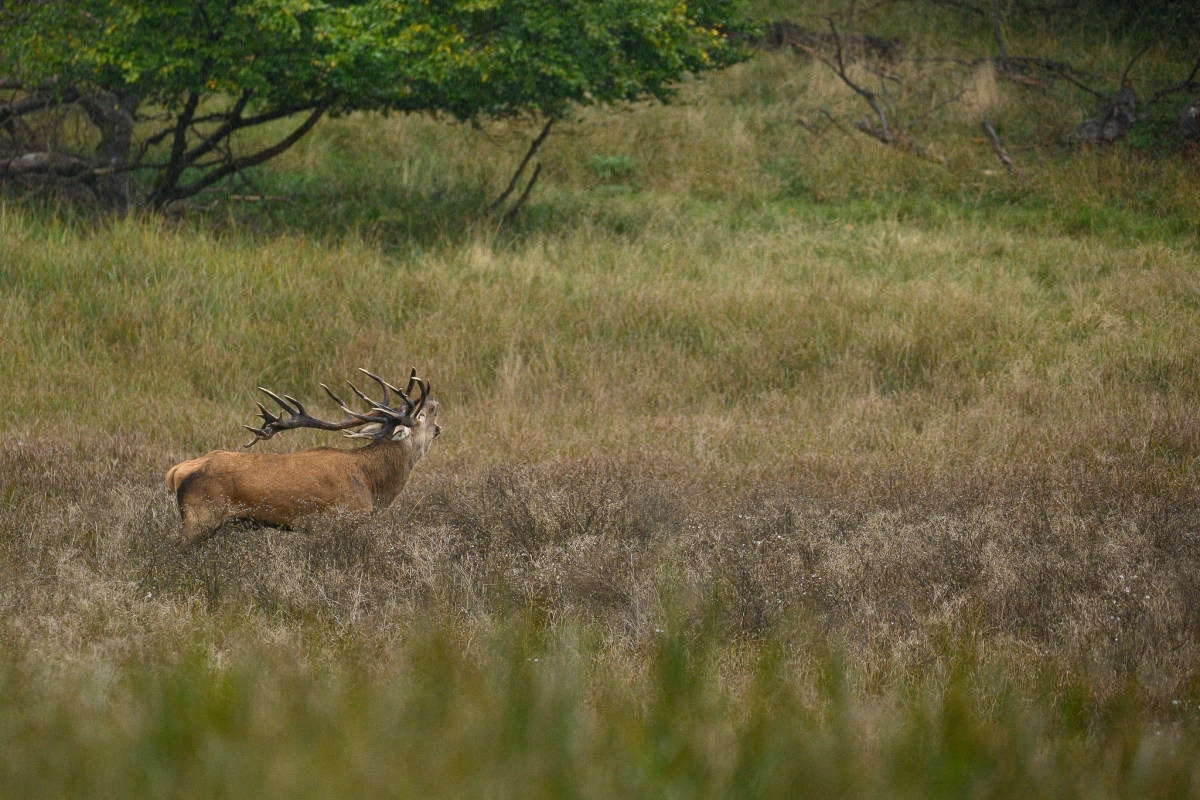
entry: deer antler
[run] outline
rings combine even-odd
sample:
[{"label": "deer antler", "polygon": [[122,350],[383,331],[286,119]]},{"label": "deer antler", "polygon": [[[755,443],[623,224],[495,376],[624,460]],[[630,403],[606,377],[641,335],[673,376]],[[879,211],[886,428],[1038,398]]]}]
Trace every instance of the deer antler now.
[{"label": "deer antler", "polygon": [[[373,373],[361,368],[361,372],[379,384],[383,393],[382,403],[372,400],[348,380],[347,383],[357,396],[369,406],[367,413],[359,413],[348,407],[345,402],[322,383],[321,387],[347,416],[340,422],[330,422],[310,416],[300,402],[290,395],[281,396],[263,387],[258,388],[279,405],[283,413],[274,415],[260,402],[256,402],[263,425],[257,428],[247,425],[242,425],[256,437],[242,446],[248,448],[261,441],[272,438],[278,431],[302,428],[336,431],[346,431],[366,425],[379,425],[376,429],[351,431],[344,435],[354,438],[390,439],[398,427],[412,428],[428,396],[428,384],[417,377],[415,367],[410,375],[409,392],[415,384],[421,388],[420,402],[414,403],[409,396]],[[391,406],[391,391],[396,392],[406,404],[402,411]]]}]

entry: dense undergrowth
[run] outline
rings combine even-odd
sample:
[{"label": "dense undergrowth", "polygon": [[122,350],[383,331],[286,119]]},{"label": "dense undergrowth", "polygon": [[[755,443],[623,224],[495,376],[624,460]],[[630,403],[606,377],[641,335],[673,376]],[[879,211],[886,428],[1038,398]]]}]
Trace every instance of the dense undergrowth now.
[{"label": "dense undergrowth", "polygon": [[[510,226],[484,213],[535,127],[511,124],[470,127],[414,118],[332,120],[248,182],[163,218],[96,219],[78,208],[9,197],[0,210],[0,794],[19,796],[1182,796],[1198,794],[1200,610],[1200,335],[1197,162],[1185,149],[1013,147],[1020,174],[1006,175],[977,131],[985,110],[1009,141],[1052,142],[1095,108],[1059,86],[1039,93],[980,72],[975,92],[912,129],[951,161],[947,168],[818,123],[859,103],[831,74],[787,51],[774,52],[683,90],[680,105],[589,112],[560,126],[541,154],[542,182]],[[397,377],[414,364],[434,383],[445,431],[393,508],[372,518],[312,518],[293,531],[234,526],[197,550],[176,553],[177,513],[160,476],[176,460],[239,444],[259,384],[308,399],[361,365]],[[1063,54],[1099,75],[1126,62],[1134,46],[1115,37],[1088,48],[1076,34],[1014,30],[1009,48]],[[921,54],[934,24],[914,14],[875,21]],[[1179,71],[1179,55],[1161,48],[1146,55],[1134,77],[1153,88]],[[308,432],[259,445],[280,451],[331,441]],[[964,29],[963,53],[986,50],[988,33]]]}]

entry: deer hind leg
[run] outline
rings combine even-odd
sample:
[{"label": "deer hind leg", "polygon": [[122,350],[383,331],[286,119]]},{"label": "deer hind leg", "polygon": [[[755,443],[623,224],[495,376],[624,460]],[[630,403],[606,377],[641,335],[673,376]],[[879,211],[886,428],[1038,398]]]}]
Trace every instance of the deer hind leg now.
[{"label": "deer hind leg", "polygon": [[210,538],[220,527],[224,523],[226,516],[221,510],[217,510],[203,504],[181,505],[182,531],[179,547],[180,551],[186,551]]},{"label": "deer hind leg", "polygon": [[176,495],[182,522],[182,536],[179,544],[180,550],[187,550],[209,539],[231,515],[227,498],[222,496],[212,497],[210,492],[204,491],[204,487],[192,483],[182,485]]}]

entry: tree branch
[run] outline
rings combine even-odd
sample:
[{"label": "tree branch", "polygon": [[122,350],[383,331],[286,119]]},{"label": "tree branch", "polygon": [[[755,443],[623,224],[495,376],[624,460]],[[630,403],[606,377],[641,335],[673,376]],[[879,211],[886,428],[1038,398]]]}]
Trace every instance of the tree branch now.
[{"label": "tree branch", "polygon": [[1002,144],[997,132],[990,120],[984,118],[981,125],[984,131],[991,140],[993,150],[997,157],[1010,173],[1018,172],[1016,166]]},{"label": "tree branch", "polygon": [[1129,74],[1134,65],[1141,57],[1158,43],[1158,39],[1154,39],[1137,52],[1129,61],[1124,70],[1118,83],[1118,91],[1124,87]]},{"label": "tree branch", "polygon": [[1065,63],[1040,58],[1020,56],[1012,56],[1006,60],[1011,63],[1020,63],[1041,68],[1065,80],[1073,85],[1098,98],[1104,100],[1109,99],[1109,95],[1088,86],[1073,76],[1074,68]]},{"label": "tree branch", "polygon": [[134,164],[139,164],[150,147],[156,145],[173,132],[174,128],[173,126],[161,130],[143,140],[139,147],[139,151],[137,156],[134,160]]},{"label": "tree branch", "polygon": [[[546,123],[536,138],[531,142],[530,146],[520,164],[502,193],[489,207],[489,213],[493,213],[499,209],[512,193],[529,162],[548,135],[555,120],[552,116]],[[518,207],[522,201],[518,200]],[[525,191],[528,192],[529,186]],[[537,168],[540,169],[540,163]]]},{"label": "tree branch", "polygon": [[991,0],[991,19],[993,27],[993,34],[998,47],[1000,59],[1007,61],[1007,55],[1002,32],[1002,28],[1000,15],[997,0]]},{"label": "tree branch", "polygon": [[11,119],[59,105],[73,102],[78,99],[80,93],[71,86],[63,94],[57,95],[47,90],[39,89],[20,99],[0,105],[0,125]]},{"label": "tree branch", "polygon": [[534,185],[539,177],[541,169],[541,164],[537,163],[531,177],[525,188],[512,208],[506,213],[502,219],[502,223],[507,223],[513,219],[529,196]]},{"label": "tree branch", "polygon": [[1157,93],[1146,102],[1147,105],[1158,102],[1175,93],[1193,88],[1195,85],[1194,81],[1200,69],[1200,59],[1198,59],[1192,68],[1187,78],[1183,81]]},{"label": "tree branch", "polygon": [[284,152],[293,145],[309,131],[332,104],[332,100],[323,100],[301,124],[286,137],[274,145],[264,149],[253,155],[225,162],[223,166],[213,170],[190,184],[173,189],[169,195],[155,202],[158,207],[193,196],[202,190],[237,172],[257,166]]},{"label": "tree branch", "polygon": [[866,100],[879,117],[880,128],[876,129],[864,124],[858,124],[859,128],[886,143],[890,143],[894,137],[889,128],[886,113],[874,93],[860,86],[847,76],[842,52],[841,39],[831,16],[827,18],[832,34],[835,47],[836,65],[815,49],[796,41],[792,44],[827,66],[851,89]]},{"label": "tree branch", "polygon": [[171,153],[167,168],[158,177],[148,199],[149,204],[153,207],[160,207],[166,203],[174,192],[177,182],[185,167],[183,160],[187,143],[187,131],[193,118],[200,99],[200,93],[194,89],[189,91],[188,97],[173,130],[174,134]]},{"label": "tree branch", "polygon": [[183,156],[185,164],[193,164],[202,156],[214,149],[223,139],[242,126],[240,117],[252,94],[251,90],[245,90],[227,115],[224,122]]}]

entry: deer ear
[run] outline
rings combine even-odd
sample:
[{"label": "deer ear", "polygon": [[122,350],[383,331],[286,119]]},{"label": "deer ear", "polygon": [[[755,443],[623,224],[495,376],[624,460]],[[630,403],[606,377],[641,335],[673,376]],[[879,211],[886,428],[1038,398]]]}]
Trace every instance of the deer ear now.
[{"label": "deer ear", "polygon": [[391,437],[392,441],[402,441],[410,436],[410,430],[406,427],[401,427],[397,428]]}]

